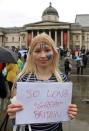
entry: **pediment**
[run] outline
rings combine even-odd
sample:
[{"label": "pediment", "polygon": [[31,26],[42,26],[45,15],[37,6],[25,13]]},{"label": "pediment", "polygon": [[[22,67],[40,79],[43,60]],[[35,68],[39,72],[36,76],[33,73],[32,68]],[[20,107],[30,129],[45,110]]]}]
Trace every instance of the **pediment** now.
[{"label": "pediment", "polygon": [[29,27],[42,26],[56,26],[65,25],[69,25],[70,23],[65,22],[61,22],[49,21],[41,21],[39,22],[27,24],[26,23],[25,27]]},{"label": "pediment", "polygon": [[58,23],[56,22],[39,22],[41,23],[36,23],[33,25],[39,25],[37,26],[41,25],[39,26],[43,25],[41,26],[46,25],[57,25],[58,24],[59,26],[59,21]]}]

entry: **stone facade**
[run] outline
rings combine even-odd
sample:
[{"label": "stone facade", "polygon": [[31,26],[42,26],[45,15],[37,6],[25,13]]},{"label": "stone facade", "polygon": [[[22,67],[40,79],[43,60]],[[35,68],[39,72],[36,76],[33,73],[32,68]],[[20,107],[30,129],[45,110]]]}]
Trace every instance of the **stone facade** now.
[{"label": "stone facade", "polygon": [[80,24],[79,23],[77,19],[78,19],[78,15],[76,18],[76,19],[75,23],[61,22],[59,21],[59,17],[58,13],[55,8],[53,8],[51,4],[50,2],[50,6],[44,10],[43,14],[42,15],[42,21],[34,23],[27,24],[22,27],[4,28],[0,28],[0,46],[11,47],[11,46],[20,47],[18,48],[26,47],[30,46],[30,45],[32,38],[40,33],[44,32],[50,35],[53,39],[54,40],[57,47],[61,46],[65,48],[72,49],[79,49],[83,48],[85,49],[89,49],[89,26],[87,27],[83,26]]},{"label": "stone facade", "polygon": [[26,43],[25,39],[26,41],[26,32],[24,27],[18,27],[20,28],[16,27],[14,28],[0,28],[0,46],[9,47],[13,46],[17,47],[21,47],[20,48],[27,45],[24,43]]}]

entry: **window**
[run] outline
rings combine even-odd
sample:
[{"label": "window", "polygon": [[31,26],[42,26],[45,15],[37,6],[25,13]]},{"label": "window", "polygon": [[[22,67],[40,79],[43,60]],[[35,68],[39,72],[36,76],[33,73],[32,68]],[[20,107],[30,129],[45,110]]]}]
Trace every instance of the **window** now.
[{"label": "window", "polygon": [[20,41],[20,36],[19,38],[19,43]]},{"label": "window", "polygon": [[25,39],[25,35],[23,35],[23,43]]},{"label": "window", "polygon": [[8,37],[5,37],[5,41],[8,42]]},{"label": "window", "polygon": [[77,36],[79,35],[76,35],[76,39],[77,41],[79,37]]},{"label": "window", "polygon": [[12,37],[12,42],[14,42],[14,37]]},{"label": "window", "polygon": [[87,34],[87,41],[89,41],[89,34]]},{"label": "window", "polygon": [[85,38],[83,34],[82,38],[83,42]]}]

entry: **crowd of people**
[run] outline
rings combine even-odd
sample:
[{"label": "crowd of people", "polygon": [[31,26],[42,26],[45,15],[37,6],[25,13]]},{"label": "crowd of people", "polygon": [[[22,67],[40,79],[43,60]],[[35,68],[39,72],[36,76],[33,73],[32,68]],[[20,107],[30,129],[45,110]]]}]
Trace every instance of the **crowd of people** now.
[{"label": "crowd of people", "polygon": [[83,75],[84,69],[85,71],[88,63],[89,55],[89,51],[84,49],[78,50],[80,49],[76,50],[70,50],[66,49],[66,50],[62,48],[59,48],[60,60],[63,60],[64,62],[64,71],[67,76],[68,76],[69,73],[70,75],[73,68],[71,67],[75,67],[76,69],[76,74],[79,75]]}]

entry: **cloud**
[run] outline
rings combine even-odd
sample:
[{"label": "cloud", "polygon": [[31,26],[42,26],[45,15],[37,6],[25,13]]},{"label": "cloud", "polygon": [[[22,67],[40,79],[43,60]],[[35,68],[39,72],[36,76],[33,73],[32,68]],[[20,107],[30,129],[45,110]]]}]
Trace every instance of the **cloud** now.
[{"label": "cloud", "polygon": [[22,25],[30,23],[39,21],[41,20],[41,16],[44,10],[45,9],[49,6],[49,2],[51,1],[52,2],[52,6],[56,9],[57,9],[57,10],[59,14],[59,21],[70,22],[74,22],[76,14],[81,14],[82,12],[82,14],[86,13],[87,14],[89,13],[88,0],[84,1],[86,0],[61,0],[63,1],[56,0],[0,0],[0,27],[3,26],[22,26]]}]

